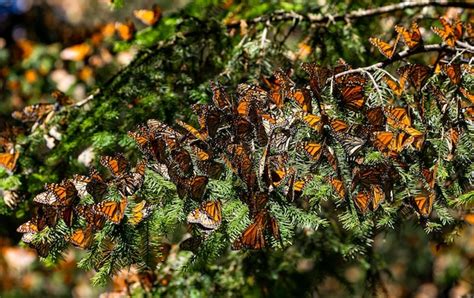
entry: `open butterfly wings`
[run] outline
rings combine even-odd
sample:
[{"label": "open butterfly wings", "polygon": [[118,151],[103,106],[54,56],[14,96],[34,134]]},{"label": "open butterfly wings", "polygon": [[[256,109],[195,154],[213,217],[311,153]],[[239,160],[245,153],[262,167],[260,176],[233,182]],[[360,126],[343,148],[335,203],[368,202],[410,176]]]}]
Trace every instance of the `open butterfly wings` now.
[{"label": "open butterfly wings", "polygon": [[210,230],[214,230],[218,228],[221,223],[222,219],[222,202],[218,201],[209,201],[205,202],[198,208],[194,210],[188,214],[187,219],[188,223],[193,224],[199,224],[202,228]]},{"label": "open butterfly wings", "polygon": [[123,218],[125,213],[125,209],[127,205],[127,198],[123,197],[122,198],[120,202],[112,201],[103,201],[92,207],[93,212],[97,213],[104,216],[111,221],[116,224],[119,224]]}]

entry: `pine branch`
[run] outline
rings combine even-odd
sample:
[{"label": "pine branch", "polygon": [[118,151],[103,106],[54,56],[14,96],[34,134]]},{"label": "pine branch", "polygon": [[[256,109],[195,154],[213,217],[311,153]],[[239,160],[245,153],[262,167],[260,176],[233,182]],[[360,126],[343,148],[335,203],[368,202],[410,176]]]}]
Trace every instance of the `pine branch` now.
[{"label": "pine branch", "polygon": [[[289,12],[279,11],[271,14],[244,21],[248,24],[253,24],[271,22],[283,22],[292,20],[303,21],[315,24],[324,24],[330,22],[335,22],[342,21],[349,22],[352,20],[362,18],[371,17],[383,14],[391,13],[411,8],[425,7],[429,6],[436,7],[445,7],[474,8],[474,3],[458,1],[454,2],[443,0],[426,0],[422,1],[408,1],[384,6],[371,9],[353,11],[345,14],[333,15],[329,14],[325,15],[315,14],[310,13],[305,15],[299,14],[293,11]],[[236,20],[225,25],[229,28],[239,27],[242,20]]]}]

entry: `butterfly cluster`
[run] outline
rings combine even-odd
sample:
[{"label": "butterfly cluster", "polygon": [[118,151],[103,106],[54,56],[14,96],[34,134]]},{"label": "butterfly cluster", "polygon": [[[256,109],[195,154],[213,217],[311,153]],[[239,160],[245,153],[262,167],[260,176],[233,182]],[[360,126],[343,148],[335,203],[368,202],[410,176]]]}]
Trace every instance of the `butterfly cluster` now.
[{"label": "butterfly cluster", "polygon": [[[415,20],[408,29],[402,26],[396,25],[395,28],[397,35],[393,44],[388,43],[378,38],[374,37],[370,38],[369,40],[373,45],[377,47],[381,54],[390,59],[394,58],[397,54],[396,52],[398,43],[402,38],[409,51],[415,51],[424,46],[422,35],[419,26]],[[464,27],[461,21],[457,18],[452,21],[449,20],[444,17],[440,17],[440,22],[443,28],[433,27],[431,29],[435,34],[442,38],[445,45],[450,48],[455,48],[456,42],[461,42],[463,37],[463,31],[465,31],[466,41],[472,41],[474,38],[474,33],[471,23],[467,23]]]},{"label": "butterfly cluster", "polygon": [[[45,191],[33,197],[34,207],[34,215],[32,219],[18,227],[17,232],[24,233],[22,240],[36,249],[41,256],[47,256],[51,244],[43,240],[36,241],[35,235],[48,227],[53,229],[61,218],[70,231],[65,237],[65,240],[80,248],[86,249],[91,245],[95,232],[103,228],[107,221],[117,225],[122,223],[128,206],[131,214],[126,220],[127,224],[136,225],[151,215],[154,206],[143,200],[139,202],[135,194],[143,185],[145,170],[145,162],[140,162],[131,171],[129,163],[122,154],[118,154],[114,156],[101,156],[100,161],[101,165],[108,169],[111,175],[110,179],[105,179],[96,169],[92,169],[88,175],[76,175],[71,179],[67,179],[59,183],[45,184]],[[111,188],[118,192],[120,199],[115,199],[114,193]],[[133,198],[134,203],[129,205],[130,197]]]},{"label": "butterfly cluster", "polygon": [[63,107],[70,106],[74,103],[73,99],[56,89],[51,95],[55,100],[55,103],[39,103],[27,106],[21,110],[12,112],[12,118],[22,123],[21,124],[15,123],[12,121],[6,119],[0,118],[0,146],[3,152],[0,153],[0,166],[2,167],[11,173],[15,170],[20,153],[18,146],[16,146],[18,136],[26,132],[26,128],[23,124],[32,124],[31,131],[34,131],[37,126],[45,124],[54,117],[55,114],[60,111]]},{"label": "butterfly cluster", "polygon": [[[446,168],[444,163],[460,162],[457,156],[459,144],[473,122],[474,97],[470,92],[472,67],[465,59],[448,51],[432,66],[405,63],[397,70],[398,78],[388,73],[380,80],[387,91],[382,100],[375,100],[369,92],[379,88],[372,75],[366,70],[355,69],[341,59],[333,68],[304,62],[301,67],[308,80],[292,79],[292,72],[279,69],[256,84],[239,84],[235,92],[230,92],[217,82],[211,82],[212,100],[209,104],[195,104],[192,108],[198,120],[193,125],[180,120],[173,126],[152,118],[129,133],[144,157],[132,171],[123,154],[101,157],[100,163],[110,170],[111,178],[106,180],[95,169],[87,176],[76,176],[59,184],[48,184],[45,191],[33,199],[39,206],[38,215],[19,228],[27,242],[46,226],[52,227],[60,217],[67,226],[75,227],[75,217],[87,223],[79,229],[73,229],[67,240],[80,247],[89,247],[95,231],[101,229],[105,222],[122,223],[129,200],[142,186],[146,167],[175,184],[178,197],[196,207],[186,215],[193,237],[182,243],[182,249],[195,249],[211,234],[221,228],[226,220],[223,216],[227,201],[235,198],[213,199],[209,186],[211,181],[232,178],[237,197],[248,209],[250,224],[236,237],[228,236],[233,249],[263,249],[283,240],[279,216],[272,206],[295,207],[306,212],[311,212],[308,189],[316,176],[323,176],[337,198],[336,208],[357,211],[360,217],[388,208],[412,207],[421,219],[430,217],[435,203],[446,204],[445,187],[464,188],[457,176],[445,178],[441,186],[437,169]],[[410,29],[395,27],[412,52],[424,43],[415,22]],[[131,224],[137,224],[151,213],[152,206],[143,201],[132,206]],[[121,196],[116,200],[104,199],[111,185]],[[441,147],[434,140],[447,143],[448,153],[432,155]],[[434,129],[430,117],[438,119],[442,126],[442,131]],[[444,81],[450,91],[447,95],[439,87],[438,81]],[[93,197],[94,204],[81,204],[83,196]],[[390,58],[396,53],[394,48],[383,52]],[[456,33],[454,43],[463,41],[463,36]]]}]

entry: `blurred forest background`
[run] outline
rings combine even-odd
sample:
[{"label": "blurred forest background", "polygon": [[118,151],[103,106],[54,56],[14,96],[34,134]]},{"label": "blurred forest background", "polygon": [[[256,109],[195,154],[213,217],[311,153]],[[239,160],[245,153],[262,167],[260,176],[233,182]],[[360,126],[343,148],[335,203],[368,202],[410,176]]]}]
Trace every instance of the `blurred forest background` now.
[{"label": "blurred forest background", "polygon": [[[268,30],[243,21],[273,13],[295,11],[299,14],[334,15],[396,3],[392,1],[288,1],[220,1],[216,0],[178,1],[125,0],[112,2],[108,0],[0,0],[0,118],[9,119],[12,112],[38,102],[53,102],[51,92],[60,90],[79,102],[92,94],[98,94],[97,105],[82,114],[75,110],[67,115],[81,123],[64,134],[61,142],[53,129],[23,141],[27,146],[19,162],[23,169],[36,169],[11,175],[5,171],[0,173],[0,223],[0,297],[57,296],[93,297],[115,293],[119,297],[130,294],[129,284],[137,283],[132,276],[137,268],[124,269],[111,278],[93,285],[94,270],[78,269],[77,262],[87,254],[76,248],[69,248],[59,260],[41,260],[36,252],[20,242],[21,236],[15,229],[28,219],[33,195],[41,190],[45,182],[57,182],[96,163],[93,155],[115,152],[118,148],[136,152],[125,133],[150,118],[158,118],[170,124],[175,119],[190,119],[192,103],[210,101],[209,81],[217,78],[225,85],[236,87],[238,83],[259,80],[263,76],[270,76],[277,66],[298,69],[303,61],[315,61],[332,66],[341,57],[357,68],[385,60],[368,41],[369,37],[378,36],[391,41],[395,24],[409,25],[411,20],[418,19],[425,33],[439,17],[461,15],[463,20],[473,22],[474,12],[467,1],[453,7],[428,6],[398,10],[386,15],[344,21],[328,19],[325,26],[314,26],[304,20],[270,24]],[[155,295],[205,297],[208,290],[219,296],[243,296],[247,297],[301,295],[320,297],[370,296],[368,273],[376,262],[378,280],[384,281],[379,296],[402,297],[458,297],[474,293],[474,229],[471,180],[467,223],[445,231],[442,226],[430,235],[412,217],[403,224],[398,220],[392,230],[383,230],[372,238],[371,249],[362,256],[352,255],[351,246],[340,246],[339,239],[351,236],[330,223],[339,234],[333,239],[312,230],[300,230],[293,246],[267,255],[263,252],[226,255],[199,271],[176,270],[190,255],[177,249],[178,240],[171,238],[172,247],[165,265],[160,268],[160,277],[153,285]],[[158,4],[162,19],[158,25],[145,25],[133,14],[136,9],[150,9]],[[324,245],[336,245],[339,256],[314,253]],[[129,39],[122,25],[133,22],[136,31]],[[426,55],[415,59],[432,64],[436,57]],[[436,35],[427,35],[427,41],[440,41]]]}]

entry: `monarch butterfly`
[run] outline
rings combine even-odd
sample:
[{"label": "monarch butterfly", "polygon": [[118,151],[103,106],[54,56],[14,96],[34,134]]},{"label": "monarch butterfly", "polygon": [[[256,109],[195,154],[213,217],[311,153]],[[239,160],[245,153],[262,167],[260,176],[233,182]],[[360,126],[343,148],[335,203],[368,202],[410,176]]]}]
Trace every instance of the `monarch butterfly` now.
[{"label": "monarch butterfly", "polygon": [[87,56],[92,52],[92,48],[89,44],[85,43],[81,43],[81,44],[74,45],[70,47],[68,47],[64,49],[60,52],[60,58],[64,60],[69,60],[78,62],[80,61],[84,61]]},{"label": "monarch butterfly", "polygon": [[212,99],[214,104],[218,109],[223,110],[227,109],[228,110],[231,108],[232,104],[231,105],[231,100],[229,96],[225,91],[223,87],[217,82],[210,81],[210,86],[213,93]]},{"label": "monarch butterfly", "polygon": [[387,85],[397,97],[400,97],[403,93],[405,89],[406,81],[408,78],[409,71],[404,71],[400,76],[399,80],[397,81],[396,81],[392,79],[387,75],[384,76],[383,79]]},{"label": "monarch butterfly", "polygon": [[265,126],[263,118],[259,115],[255,115],[254,119],[252,119],[253,124],[254,123],[256,135],[257,143],[258,145],[263,147],[266,146],[269,140],[269,136],[268,136],[266,127]]},{"label": "monarch butterfly", "polygon": [[308,183],[312,178],[312,176],[308,176],[301,179],[296,179],[296,173],[294,170],[289,181],[287,194],[286,195],[287,200],[290,202],[294,202],[294,201],[299,199],[302,194],[304,189]]},{"label": "monarch butterfly", "polygon": [[114,177],[119,177],[126,173],[128,169],[129,164],[125,157],[120,153],[118,153],[113,156],[102,156],[100,157],[100,161],[101,165],[107,168],[111,172]]},{"label": "monarch butterfly", "polygon": [[365,103],[364,86],[361,84],[352,84],[338,83],[335,89],[337,98],[338,98],[342,106],[350,110],[355,111],[359,111],[364,107]]},{"label": "monarch butterfly", "polygon": [[324,154],[328,162],[336,173],[339,171],[338,166],[338,161],[333,149],[329,146],[326,145],[325,147]]},{"label": "monarch butterfly", "polygon": [[16,152],[10,153],[0,153],[0,166],[4,167],[6,170],[11,171],[16,167],[16,163],[19,157],[20,154],[17,150]]},{"label": "monarch butterfly", "polygon": [[196,165],[199,169],[201,171],[207,176],[212,179],[217,179],[221,176],[225,169],[223,164],[219,162],[217,162],[213,160],[208,160],[204,161],[197,161]]},{"label": "monarch butterfly", "polygon": [[264,77],[263,76],[263,81],[265,84],[270,90],[269,91],[269,96],[271,101],[276,107],[280,109],[284,106],[285,92],[282,87],[280,81],[273,75],[272,77],[268,79]]},{"label": "monarch butterfly", "polygon": [[43,103],[40,103],[36,104],[24,107],[21,111],[15,111],[11,114],[13,118],[23,122],[38,122],[40,121],[55,110],[55,108],[53,104]]},{"label": "monarch butterfly", "polygon": [[383,153],[389,156],[396,156],[405,148],[414,142],[414,137],[411,136],[403,132],[401,132],[396,135],[392,132],[388,132],[382,131],[384,132],[374,132],[375,139],[374,142],[374,146],[380,150]]},{"label": "monarch butterfly", "polygon": [[400,36],[400,34],[398,34],[396,39],[393,45],[391,45],[385,42],[378,38],[372,38],[374,37],[369,38],[369,42],[376,46],[380,52],[381,53],[386,57],[391,60],[394,54],[395,54],[396,48],[397,47]]},{"label": "monarch butterfly", "polygon": [[[40,232],[47,227],[55,227],[56,225],[63,207],[53,208],[50,206],[43,205],[39,205],[34,208],[34,215],[32,221],[37,227]],[[67,215],[62,214],[63,219],[68,224],[72,223],[72,218],[68,223]],[[72,208],[71,206],[66,208]]]},{"label": "monarch butterfly", "polygon": [[46,191],[36,196],[33,200],[35,202],[48,205],[59,206],[69,206],[76,197],[77,195],[77,191],[73,183],[69,180],[65,180],[59,184],[55,183],[47,184],[45,186]]},{"label": "monarch butterfly", "polygon": [[137,225],[138,224],[147,218],[151,215],[154,208],[154,206],[152,205],[147,205],[145,200],[140,201],[142,202],[136,204],[132,209],[132,214],[130,218],[128,220],[129,223],[133,225]]},{"label": "monarch butterfly", "polygon": [[446,140],[448,148],[448,155],[445,160],[452,160],[454,156],[453,154],[456,148],[458,143],[459,143],[460,135],[462,133],[462,129],[458,127],[451,127],[447,132],[446,136]]},{"label": "monarch butterfly", "polygon": [[16,231],[20,233],[37,233],[39,230],[38,226],[31,220],[24,223],[17,228]]},{"label": "monarch butterfly", "polygon": [[250,111],[252,103],[251,102],[251,98],[247,98],[243,97],[245,98],[241,98],[237,105],[236,109],[236,113],[240,116],[245,117],[249,116]]},{"label": "monarch butterfly", "polygon": [[365,145],[367,141],[365,139],[354,136],[347,133],[335,133],[334,135],[335,139],[339,142],[348,156],[351,157],[353,156]]},{"label": "monarch butterfly", "polygon": [[270,141],[270,147],[277,152],[283,152],[287,150],[292,139],[296,132],[296,129],[290,127],[289,129],[287,128],[279,127],[278,129],[274,130],[272,137]]},{"label": "monarch butterfly", "polygon": [[440,21],[443,27],[443,29],[436,27],[431,27],[432,31],[442,38],[445,43],[450,47],[454,48],[456,41],[458,41],[462,36],[462,22],[457,18],[451,23],[445,18],[444,17],[440,17]]},{"label": "monarch butterfly", "polygon": [[326,82],[333,72],[328,68],[320,66],[315,63],[303,63],[301,66],[304,71],[309,75],[309,83],[311,90],[315,96],[320,97],[323,89],[326,84]]},{"label": "monarch butterfly", "polygon": [[409,30],[401,26],[396,25],[395,27],[395,31],[401,35],[405,43],[411,51],[423,45],[423,42],[420,30],[418,25],[416,22],[412,22],[412,23]]},{"label": "monarch butterfly", "polygon": [[239,116],[238,116],[233,120],[232,127],[233,131],[236,136],[240,139],[244,140],[249,139],[252,135],[254,128],[253,124],[248,120],[243,117]]},{"label": "monarch butterfly", "polygon": [[180,250],[187,251],[195,252],[200,247],[204,240],[204,236],[199,235],[195,235],[185,239],[179,243],[179,246]]},{"label": "monarch butterfly", "polygon": [[380,163],[375,165],[358,167],[354,168],[352,175],[352,191],[359,183],[366,188],[370,187],[371,185],[378,184],[383,186],[386,191],[392,185],[394,180],[397,176],[397,171],[389,164],[384,163]]},{"label": "monarch butterfly", "polygon": [[142,161],[138,163],[134,171],[135,172],[125,174],[118,178],[115,183],[119,192],[124,196],[128,196],[133,194],[140,189],[144,181],[144,177],[146,166],[146,161]]},{"label": "monarch butterfly", "polygon": [[367,191],[360,191],[354,199],[354,202],[356,206],[361,213],[365,213],[367,210],[372,200],[372,198]]},{"label": "monarch butterfly", "polygon": [[197,200],[201,199],[205,192],[207,184],[210,179],[206,176],[195,176],[191,178],[178,179],[177,183],[177,192],[181,198],[188,196],[193,199]]},{"label": "monarch butterfly", "polygon": [[106,182],[97,170],[93,169],[89,174],[90,180],[87,184],[86,187],[87,192],[95,199],[100,199],[104,197],[108,190],[108,186]]},{"label": "monarch butterfly", "polygon": [[372,200],[371,198],[372,205],[372,207],[371,205],[373,211],[376,211],[380,205],[385,199],[385,194],[381,186],[379,185],[371,185],[371,192]]},{"label": "monarch butterfly", "polygon": [[187,217],[187,222],[191,224],[198,224],[205,229],[214,230],[218,228],[221,223],[222,219],[222,203],[218,200],[212,201],[203,202],[200,207],[190,212]]},{"label": "monarch butterfly", "polygon": [[106,219],[105,215],[101,213],[96,213],[94,210],[95,206],[93,205],[80,205],[76,207],[75,206],[75,211],[80,215],[85,218],[86,222],[90,225],[95,229],[100,229],[104,226]]},{"label": "monarch butterfly", "polygon": [[432,72],[431,68],[425,65],[419,64],[411,64],[403,66],[396,70],[401,76],[405,75],[409,78],[410,82],[414,88],[418,91],[422,90],[421,89],[424,85],[426,80],[428,79]]},{"label": "monarch butterfly", "polygon": [[323,126],[323,122],[321,117],[309,113],[303,116],[304,123],[305,122],[313,129],[319,133],[321,132]]},{"label": "monarch butterfly", "polygon": [[382,128],[385,124],[386,122],[386,118],[383,112],[383,108],[381,107],[375,107],[368,109],[366,112],[366,116],[368,121],[371,126],[377,129],[378,129]]},{"label": "monarch butterfly", "polygon": [[267,103],[269,98],[267,91],[262,88],[258,86],[253,85],[245,84],[242,83],[237,86],[237,93],[241,102],[243,102],[247,101],[252,106],[261,106]]},{"label": "monarch butterfly", "polygon": [[270,174],[272,185],[276,187],[277,186],[281,185],[282,183],[289,174],[290,172],[291,171],[283,167],[281,168],[274,169],[270,171]]},{"label": "monarch butterfly", "polygon": [[124,23],[118,22],[116,22],[115,27],[117,33],[120,39],[124,41],[129,41],[134,38],[136,30],[134,24],[131,20],[127,19]]},{"label": "monarch butterfly", "polygon": [[243,232],[241,236],[233,242],[232,249],[237,250],[244,248],[257,250],[262,249],[266,247],[266,236],[268,229],[275,239],[280,239],[278,224],[276,220],[268,215],[267,211],[263,210],[256,214],[254,218],[253,223],[248,226]]},{"label": "monarch butterfly", "polygon": [[319,143],[306,141],[300,144],[300,147],[311,160],[315,161],[319,160],[320,157],[322,152],[322,145]]},{"label": "monarch butterfly", "polygon": [[49,253],[50,248],[50,244],[47,242],[43,240],[39,241],[35,241],[35,237],[36,233],[26,233],[22,236],[21,240],[29,246],[35,249],[39,256],[43,257],[47,257]]},{"label": "monarch butterfly", "polygon": [[304,112],[308,112],[311,113],[312,111],[312,107],[311,98],[308,93],[305,89],[292,89],[287,96],[288,96],[288,98],[292,99],[301,107]]},{"label": "monarch butterfly", "polygon": [[438,164],[436,164],[433,168],[432,170],[424,169],[422,169],[422,174],[430,189],[433,190],[434,190],[436,182],[437,171],[438,169]]},{"label": "monarch butterfly", "polygon": [[[337,62],[337,63],[333,69],[333,74],[336,75],[349,70],[352,69],[351,65],[348,64],[344,59],[340,58],[339,58]],[[348,76],[343,76],[336,79],[336,82],[341,82],[345,80]]]},{"label": "monarch butterfly", "polygon": [[341,200],[345,199],[346,192],[344,184],[341,180],[340,180],[336,178],[333,177],[329,178],[329,181],[336,193],[340,198]]},{"label": "monarch butterfly", "polygon": [[339,119],[331,119],[329,123],[330,127],[336,132],[347,132],[349,129],[349,125],[345,122]]},{"label": "monarch butterfly", "polygon": [[193,165],[191,156],[188,151],[183,148],[179,147],[177,147],[171,151],[171,154],[172,160],[175,166],[177,166],[184,175],[191,175],[193,172]]},{"label": "monarch butterfly", "polygon": [[198,119],[200,126],[201,131],[203,131],[202,135],[214,138],[220,125],[222,124],[220,112],[216,109],[209,106],[195,104],[193,107],[193,111],[198,115]]},{"label": "monarch butterfly", "polygon": [[197,129],[190,125],[180,120],[176,120],[176,123],[183,128],[197,139],[204,141],[207,139],[207,136],[206,136],[197,130]]},{"label": "monarch butterfly", "polygon": [[138,19],[144,24],[148,26],[152,26],[154,25],[160,20],[161,16],[161,10],[159,6],[154,4],[151,10],[144,9],[134,10],[133,12],[134,16]]},{"label": "monarch butterfly", "polygon": [[85,249],[89,248],[92,242],[93,235],[92,230],[92,226],[88,226],[87,228],[83,229],[78,229],[73,232],[70,236],[66,237],[67,242],[68,241],[75,246],[81,248],[81,249]]},{"label": "monarch butterfly", "polygon": [[137,144],[139,147],[140,151],[142,151],[142,153],[147,153],[150,140],[150,134],[145,127],[140,127],[135,131],[128,131],[128,136],[132,138]]},{"label": "monarch butterfly", "polygon": [[167,146],[166,141],[157,134],[144,127],[140,127],[137,131],[133,132],[129,132],[128,135],[132,137],[138,145],[140,150],[145,156],[148,160],[154,160],[159,163],[164,163],[167,161],[167,157],[166,146]]},{"label": "monarch butterfly", "polygon": [[120,223],[125,213],[125,209],[127,205],[127,201],[126,197],[122,197],[122,198],[120,202],[112,201],[103,201],[95,205],[93,205],[92,210],[94,212],[100,214],[104,216],[111,221],[116,224]]},{"label": "monarch butterfly", "polygon": [[404,131],[411,135],[411,136],[418,137],[423,135],[423,133],[419,131],[412,127],[410,118],[409,118],[407,109],[402,107],[393,107],[384,109],[385,114],[387,118],[387,124]]},{"label": "monarch butterfly", "polygon": [[462,73],[460,64],[452,63],[450,64],[442,64],[442,69],[446,74],[449,78],[452,84],[457,85],[459,85],[460,84],[462,79],[461,74]]},{"label": "monarch butterfly", "polygon": [[431,214],[433,204],[436,196],[434,192],[433,191],[429,191],[423,190],[421,193],[413,197],[413,202],[415,206],[416,209],[420,215],[426,218]]},{"label": "monarch butterfly", "polygon": [[156,119],[148,119],[147,122],[147,126],[152,133],[159,135],[165,135],[176,140],[181,139],[182,135],[164,123]]},{"label": "monarch butterfly", "polygon": [[108,190],[108,186],[107,184],[97,170],[93,169],[88,176],[78,175],[74,175],[72,181],[76,188],[78,192],[79,197],[83,198],[87,194],[91,195],[95,199],[101,199],[106,194]]}]

